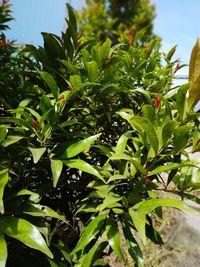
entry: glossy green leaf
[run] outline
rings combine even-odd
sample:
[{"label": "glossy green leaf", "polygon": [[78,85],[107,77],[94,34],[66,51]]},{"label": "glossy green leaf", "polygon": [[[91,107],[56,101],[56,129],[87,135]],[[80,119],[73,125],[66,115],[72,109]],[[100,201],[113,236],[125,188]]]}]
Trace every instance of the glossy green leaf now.
[{"label": "glossy green leaf", "polygon": [[69,160],[62,160],[62,162],[70,168],[73,168],[81,170],[85,172],[93,175],[99,178],[105,183],[104,179],[103,178],[100,174],[93,166],[82,160],[78,159],[73,159]]},{"label": "glossy green leaf", "polygon": [[152,123],[152,125],[154,125],[156,121],[155,109],[150,105],[146,105],[148,104],[144,105],[142,108],[142,111],[144,116],[148,121]]},{"label": "glossy green leaf", "polygon": [[153,175],[163,172],[170,171],[176,169],[181,168],[185,166],[192,166],[192,163],[187,162],[185,163],[170,163],[166,165],[162,166],[160,166],[149,172],[148,173],[149,175]]},{"label": "glossy green leaf", "polygon": [[105,63],[109,55],[110,50],[111,46],[111,42],[110,39],[107,39],[102,45],[100,49],[100,54],[103,65]]},{"label": "glossy green leaf", "polygon": [[129,254],[137,265],[139,267],[144,267],[144,262],[142,252],[137,242],[133,236],[133,235],[128,225],[124,225],[123,227],[124,237],[125,235],[126,244],[128,251]]},{"label": "glossy green leaf", "polygon": [[16,136],[12,135],[8,135],[4,141],[2,143],[3,148],[4,147],[8,147],[8,146],[13,144],[24,138],[23,136],[18,136],[14,135]]},{"label": "glossy green leaf", "polygon": [[107,246],[107,242],[99,242],[93,246],[89,251],[88,253],[84,254],[81,258],[79,262],[80,265],[78,266],[85,267],[89,267],[94,266],[93,263],[98,259],[102,257],[103,251],[106,247]]},{"label": "glossy green leaf", "polygon": [[145,245],[146,243],[146,236],[145,229],[146,219],[146,215],[150,213],[155,209],[159,207],[171,207],[179,209],[183,211],[186,211],[195,213],[199,214],[199,212],[187,206],[181,201],[176,199],[164,198],[162,199],[152,199],[140,202],[135,205],[133,211],[130,207],[129,212],[129,213],[132,219],[133,223],[141,237]]},{"label": "glossy green leaf", "polygon": [[176,153],[180,152],[188,143],[189,135],[189,133],[192,128],[192,126],[187,125],[183,125],[179,127],[175,130],[173,142],[174,150],[175,154]]},{"label": "glossy green leaf", "polygon": [[26,189],[23,189],[17,192],[17,193],[12,196],[16,197],[14,196],[30,195],[29,199],[31,199],[29,200],[35,203],[39,202],[40,198],[40,195],[36,193]]},{"label": "glossy green leaf", "polygon": [[50,217],[55,218],[64,222],[67,223],[66,219],[50,208],[46,206],[38,204],[36,204],[30,203],[32,204],[27,204],[23,206],[23,213],[30,214],[28,215],[34,216],[39,216],[37,217],[45,216],[43,217],[47,216]]},{"label": "glossy green leaf", "polygon": [[119,154],[124,153],[127,143],[128,139],[132,136],[132,131],[128,131],[122,135],[119,139],[117,143],[116,149],[115,150],[117,154]]},{"label": "glossy green leaf", "polygon": [[149,142],[156,153],[158,150],[158,137],[154,128],[152,124],[145,118],[138,116],[133,116],[130,120],[130,122],[134,125],[132,126],[136,126],[136,128],[141,130],[145,132],[148,138]]},{"label": "glossy green leaf", "polygon": [[91,222],[84,228],[81,236],[76,246],[73,250],[71,254],[73,255],[80,250],[83,250],[87,245],[88,244],[94,239],[101,230],[105,222],[106,216],[108,215],[104,214],[101,214],[91,220]]},{"label": "glossy green leaf", "polygon": [[176,125],[177,127],[177,122],[174,120],[169,120],[164,126],[162,130],[162,142],[164,146],[168,144],[166,143],[172,138]]},{"label": "glossy green leaf", "polygon": [[95,81],[97,77],[98,69],[97,63],[93,60],[90,62],[86,62],[86,68],[88,73],[89,79],[90,82],[94,82]]},{"label": "glossy green leaf", "polygon": [[7,245],[3,234],[1,232],[0,234],[0,267],[4,267],[6,266],[7,256],[8,252],[7,254]]},{"label": "glossy green leaf", "polygon": [[52,107],[51,102],[49,98],[49,96],[48,98],[45,94],[44,97],[43,95],[40,101],[40,104],[39,105],[42,112],[44,114],[48,111],[50,111],[48,110]]},{"label": "glossy green leaf", "polygon": [[108,240],[108,241],[111,247],[116,254],[119,258],[120,260],[124,262],[125,261],[124,256],[122,252],[120,241],[120,235],[119,230],[116,223],[115,222],[110,216],[106,221],[106,232]]},{"label": "glossy green leaf", "polygon": [[82,84],[82,81],[80,75],[71,75],[70,78],[70,82],[72,86],[73,87],[74,87],[78,86]]},{"label": "glossy green leaf", "polygon": [[55,80],[53,76],[47,72],[43,71],[42,72],[41,70],[40,75],[42,79],[47,85],[53,94],[56,99],[58,99],[59,91],[59,89]]},{"label": "glossy green leaf", "polygon": [[10,217],[6,216],[0,218],[0,231],[7,235],[20,241],[29,247],[40,251],[48,256],[48,257],[53,258],[53,256],[51,252],[47,246],[45,241],[40,233],[36,227],[27,221],[23,219],[9,216]]},{"label": "glossy green leaf", "polygon": [[61,160],[57,160],[51,159],[51,169],[53,177],[53,186],[56,187],[59,179],[62,172],[63,166],[63,164]]},{"label": "glossy green leaf", "polygon": [[8,169],[2,169],[4,170],[0,170],[0,213],[4,213],[4,206],[3,199],[4,189],[9,180],[8,171]]},{"label": "glossy green leaf", "polygon": [[31,151],[33,158],[33,162],[36,164],[40,159],[46,150],[46,149],[45,147],[41,148],[33,148],[29,147],[30,152]]},{"label": "glossy green leaf", "polygon": [[[99,205],[96,209],[96,210],[101,211],[105,209],[114,208],[112,207],[117,207],[121,204],[118,203],[122,198],[123,197],[113,192],[108,192],[111,189],[109,188],[107,189],[109,190],[105,190],[105,192],[107,191],[107,195],[106,193],[105,199],[104,199],[102,204]],[[103,193],[102,191],[101,193]]]},{"label": "glossy green leaf", "polygon": [[176,50],[176,47],[178,46],[175,46],[171,48],[167,55],[167,59],[170,60],[171,60],[171,59],[174,54]]},{"label": "glossy green leaf", "polygon": [[176,95],[176,103],[177,109],[180,115],[181,120],[184,120],[185,118],[185,117],[187,110],[186,96],[189,86],[189,84],[185,84],[185,85],[180,86]]},{"label": "glossy green leaf", "polygon": [[32,129],[32,125],[28,122],[24,120],[19,118],[7,117],[0,117],[0,123],[13,123],[17,125],[22,126],[29,129]]},{"label": "glossy green leaf", "polygon": [[60,159],[64,159],[71,158],[86,150],[88,150],[93,143],[101,134],[96,134],[98,135],[91,136],[87,138],[77,142],[69,146],[65,151],[60,157]]},{"label": "glossy green leaf", "polygon": [[0,126],[0,143],[6,138],[7,132],[7,127],[5,126]]}]

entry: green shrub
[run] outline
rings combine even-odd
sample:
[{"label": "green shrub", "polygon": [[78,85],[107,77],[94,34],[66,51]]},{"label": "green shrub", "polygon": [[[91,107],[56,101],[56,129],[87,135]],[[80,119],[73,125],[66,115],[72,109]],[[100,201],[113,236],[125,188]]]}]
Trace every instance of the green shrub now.
[{"label": "green shrub", "polygon": [[[18,106],[12,106],[0,120],[1,165],[0,174],[0,243],[1,252],[0,259],[1,266],[19,266],[84,266],[105,266],[102,260],[105,255],[109,255],[113,251],[125,265],[127,260],[120,242],[121,232],[125,236],[127,249],[136,266],[143,266],[143,258],[138,242],[139,236],[145,244],[147,237],[157,244],[162,244],[162,239],[153,226],[151,215],[163,216],[160,207],[166,206],[188,211],[194,211],[176,198],[160,198],[160,191],[168,191],[181,198],[193,198],[191,192],[199,187],[199,180],[192,177],[193,168],[198,169],[194,162],[190,161],[186,148],[193,146],[193,150],[198,150],[199,141],[198,124],[198,114],[192,111],[193,105],[188,111],[186,96],[189,84],[173,87],[173,74],[181,67],[173,60],[174,48],[165,56],[158,51],[158,44],[155,40],[144,46],[126,43],[113,46],[108,38],[103,44],[93,40],[82,44],[77,34],[76,18],[72,9],[68,4],[69,18],[67,32],[62,34],[62,38],[50,33],[43,33],[44,47],[27,46],[20,54],[23,70],[25,88],[18,100]],[[169,186],[173,180],[178,187],[172,191]],[[161,65],[161,58],[166,62]]]}]

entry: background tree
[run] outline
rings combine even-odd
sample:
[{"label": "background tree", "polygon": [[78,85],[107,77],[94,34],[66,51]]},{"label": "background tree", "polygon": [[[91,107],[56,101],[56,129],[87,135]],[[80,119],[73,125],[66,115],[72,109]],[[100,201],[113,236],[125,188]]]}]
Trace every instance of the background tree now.
[{"label": "background tree", "polygon": [[117,42],[119,37],[126,36],[131,44],[135,38],[142,43],[147,42],[156,37],[153,33],[153,20],[155,16],[155,6],[150,4],[150,0],[116,0],[118,1],[110,0],[102,0],[98,1],[94,0],[86,0],[87,5],[80,14],[79,19],[80,32],[82,33],[85,38],[97,37],[101,40],[105,40],[108,36],[115,43]]}]

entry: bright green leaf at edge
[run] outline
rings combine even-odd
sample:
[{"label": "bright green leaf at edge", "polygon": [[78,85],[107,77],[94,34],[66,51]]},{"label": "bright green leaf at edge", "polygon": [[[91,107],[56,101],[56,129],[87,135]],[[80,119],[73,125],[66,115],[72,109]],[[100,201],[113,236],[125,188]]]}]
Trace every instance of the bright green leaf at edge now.
[{"label": "bright green leaf at edge", "polygon": [[199,212],[185,205],[182,201],[175,199],[170,199],[165,198],[161,199],[152,199],[138,203],[132,208],[136,209],[135,211],[131,208],[129,209],[129,213],[132,219],[134,225],[141,237],[145,245],[146,243],[146,236],[145,229],[146,219],[146,215],[153,211],[155,209],[161,206],[164,207],[171,207],[179,209],[183,211],[193,212],[199,214]]},{"label": "bright green leaf at edge", "polygon": [[5,170],[1,170],[0,173],[0,213],[4,213],[3,197],[4,189],[9,180],[8,171],[8,169],[3,169]]},{"label": "bright green leaf at edge", "polygon": [[17,239],[22,242],[29,247],[40,251],[48,256],[48,257],[53,258],[53,256],[41,234],[36,227],[27,221],[23,219],[9,216],[10,217],[6,216],[0,218],[0,231],[9,236],[13,238]]},{"label": "bright green leaf at edge", "polygon": [[5,239],[3,234],[1,232],[0,235],[0,267],[4,267],[6,266],[7,254],[7,247]]}]

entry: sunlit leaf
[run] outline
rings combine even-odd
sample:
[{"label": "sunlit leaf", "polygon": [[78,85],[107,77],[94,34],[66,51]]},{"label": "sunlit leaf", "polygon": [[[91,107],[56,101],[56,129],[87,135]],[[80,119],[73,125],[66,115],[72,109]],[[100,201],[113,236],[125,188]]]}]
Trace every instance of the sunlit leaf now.
[{"label": "sunlit leaf", "polygon": [[7,251],[7,245],[3,234],[1,232],[0,234],[0,267],[4,267],[6,266],[7,254],[8,254]]},{"label": "sunlit leaf", "polygon": [[13,238],[17,239],[29,247],[40,251],[48,256],[48,257],[53,258],[53,256],[51,252],[47,246],[42,236],[36,227],[27,221],[23,219],[14,217],[10,217],[6,216],[0,218],[0,231],[9,236]]},{"label": "sunlit leaf", "polygon": [[4,189],[9,180],[8,171],[8,169],[2,169],[4,170],[0,170],[0,213],[4,213],[4,206],[3,199]]}]

